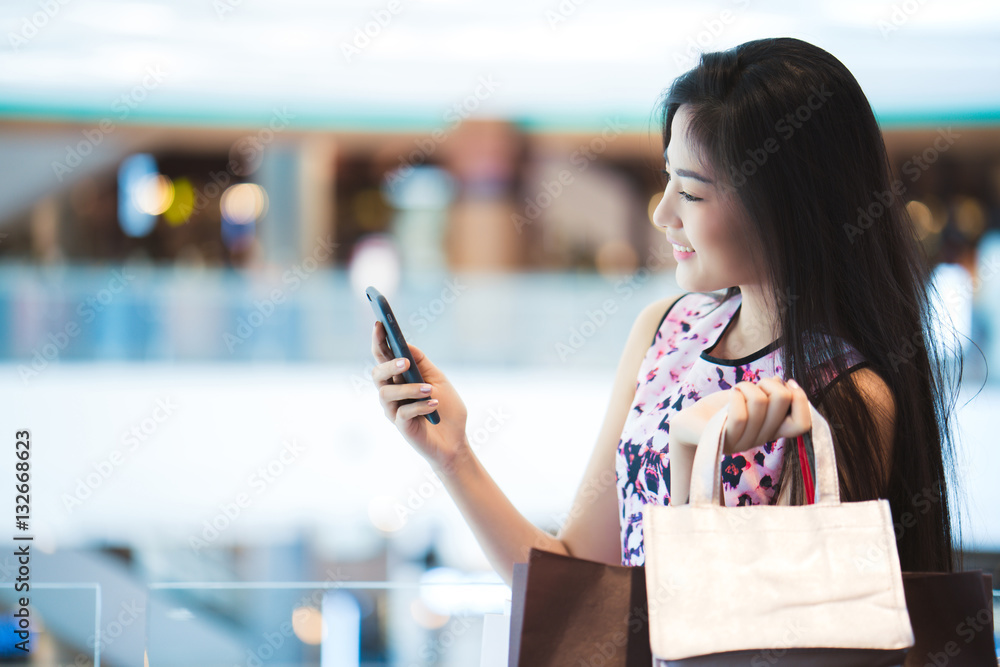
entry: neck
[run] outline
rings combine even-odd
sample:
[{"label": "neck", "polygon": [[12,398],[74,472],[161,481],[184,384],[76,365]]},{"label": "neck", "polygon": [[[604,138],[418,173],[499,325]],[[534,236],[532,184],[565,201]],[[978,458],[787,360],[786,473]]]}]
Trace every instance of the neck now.
[{"label": "neck", "polygon": [[742,298],[740,308],[735,320],[728,333],[731,343],[735,343],[736,348],[749,352],[761,349],[779,338],[780,334],[780,324],[777,311],[763,291],[755,284],[750,286],[740,286]]}]

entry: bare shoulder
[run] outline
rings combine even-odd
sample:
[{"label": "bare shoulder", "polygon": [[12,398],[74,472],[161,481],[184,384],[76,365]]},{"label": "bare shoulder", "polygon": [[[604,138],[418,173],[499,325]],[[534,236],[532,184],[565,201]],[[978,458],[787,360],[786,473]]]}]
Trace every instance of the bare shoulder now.
[{"label": "bare shoulder", "polygon": [[665,318],[668,312],[684,294],[678,294],[654,301],[648,305],[639,313],[633,326],[633,334],[632,341],[634,345],[640,346],[644,354],[652,343],[654,336]]},{"label": "bare shoulder", "polygon": [[635,320],[619,361],[607,410],[592,453],[567,520],[558,535],[569,554],[581,558],[612,564],[621,564],[620,523],[617,486],[614,482],[617,450],[636,390],[637,374],[653,340],[655,334],[666,313],[682,295],[677,295],[655,301],[644,307]]},{"label": "bare shoulder", "polygon": [[867,404],[875,408],[873,414],[883,427],[890,427],[890,433],[895,418],[896,406],[895,399],[891,390],[883,378],[876,372],[869,367],[864,367],[851,372],[847,379],[851,381],[865,399]]},{"label": "bare shoulder", "polygon": [[[894,443],[897,405],[892,390],[883,378],[870,367],[866,366],[849,372],[842,382],[850,382],[862,397],[874,420],[877,430],[877,436],[880,457],[885,465],[891,462]],[[837,391],[836,384],[833,391]]]}]

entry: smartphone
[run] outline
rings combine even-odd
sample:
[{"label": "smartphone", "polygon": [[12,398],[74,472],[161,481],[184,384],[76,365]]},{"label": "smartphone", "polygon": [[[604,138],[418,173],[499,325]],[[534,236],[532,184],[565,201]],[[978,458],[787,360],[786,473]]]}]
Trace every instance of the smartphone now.
[{"label": "smartphone", "polygon": [[[402,377],[406,383],[423,383],[423,379],[411,355],[410,351],[386,298],[374,286],[369,286],[366,290],[366,295],[371,303],[375,315],[382,323],[387,334],[387,341],[394,358],[405,358],[409,360],[408,368],[403,372]],[[437,410],[424,415],[432,424],[437,424],[441,421]],[[424,401],[430,398],[404,399],[399,402],[402,404],[408,404],[418,400]]]}]

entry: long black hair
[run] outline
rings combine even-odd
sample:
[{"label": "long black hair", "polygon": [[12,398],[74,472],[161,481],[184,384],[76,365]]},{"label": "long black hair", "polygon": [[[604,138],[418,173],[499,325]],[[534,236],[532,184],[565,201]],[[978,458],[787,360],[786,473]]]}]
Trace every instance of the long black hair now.
[{"label": "long black hair", "polygon": [[[946,469],[954,461],[950,416],[954,406],[944,394],[954,367],[938,343],[929,261],[917,240],[903,200],[904,187],[893,179],[882,135],[868,100],[853,75],[837,58],[819,47],[792,37],[754,40],[724,51],[702,54],[698,65],[674,81],[659,103],[664,150],[669,142],[672,120],[680,104],[690,111],[688,143],[715,174],[716,185],[745,222],[740,228],[750,260],[767,282],[780,325],[784,379],[795,378],[830,423],[836,446],[842,498],[846,501],[888,498],[896,527],[897,548],[903,570],[950,571],[955,568]],[[890,460],[880,455],[874,410],[853,382],[842,381],[848,368],[841,343],[852,345],[887,385],[896,403],[894,442]],[[802,501],[801,474],[797,456],[785,456],[780,480],[792,484],[793,498]],[[732,286],[720,298],[720,305],[740,292]]]}]

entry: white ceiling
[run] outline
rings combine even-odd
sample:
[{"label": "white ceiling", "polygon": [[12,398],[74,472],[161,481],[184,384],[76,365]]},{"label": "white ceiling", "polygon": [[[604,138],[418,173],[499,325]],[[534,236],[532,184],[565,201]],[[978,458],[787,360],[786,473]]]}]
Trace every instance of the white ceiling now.
[{"label": "white ceiling", "polygon": [[[707,2],[572,0],[462,2],[455,0],[374,0],[370,2],[301,0],[5,0],[0,6],[0,118],[46,118],[208,124],[264,123],[279,109],[286,109],[294,127],[433,127],[449,125],[448,109],[474,93],[482,80],[494,80],[496,88],[477,103],[476,116],[502,116],[541,126],[599,128],[612,115],[647,128],[658,95],[677,75],[695,63],[690,45],[700,42],[702,50],[720,50],[751,39],[770,36],[796,36],[828,49],[855,73],[884,124],[933,124],[959,118],[1000,122],[1000,3],[970,0],[873,2],[850,0],[809,2],[734,0]],[[378,11],[391,18],[365,48],[348,60],[343,49]],[[161,72],[161,82],[137,93],[146,98],[129,109],[118,99],[138,87],[150,69]]]}]

